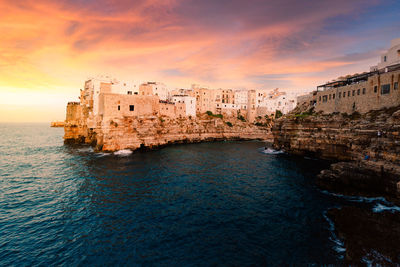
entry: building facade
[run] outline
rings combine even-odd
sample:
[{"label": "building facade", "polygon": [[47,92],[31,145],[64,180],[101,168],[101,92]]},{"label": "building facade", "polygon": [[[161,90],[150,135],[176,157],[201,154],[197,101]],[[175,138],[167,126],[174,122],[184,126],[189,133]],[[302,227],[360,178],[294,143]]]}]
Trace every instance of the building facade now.
[{"label": "building facade", "polygon": [[372,71],[339,79],[334,81],[317,87],[317,91],[313,93],[313,100],[310,101],[314,103],[316,112],[331,113],[337,112],[350,114],[354,112],[365,113],[369,111],[392,107],[400,105],[400,95],[399,91],[400,73],[400,38],[392,40],[390,49],[381,56],[381,61],[378,65],[370,67]]}]

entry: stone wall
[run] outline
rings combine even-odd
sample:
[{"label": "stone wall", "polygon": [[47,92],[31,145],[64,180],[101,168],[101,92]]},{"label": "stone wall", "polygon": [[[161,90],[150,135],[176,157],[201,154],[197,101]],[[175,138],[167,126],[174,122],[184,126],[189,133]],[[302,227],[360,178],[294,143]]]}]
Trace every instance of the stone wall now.
[{"label": "stone wall", "polygon": [[[368,80],[358,83],[317,92],[316,99],[317,100],[315,109],[317,112],[330,113],[338,112],[351,114],[356,111],[360,113],[365,113],[371,110],[378,110],[387,107],[392,107],[400,105],[400,92],[399,88],[400,76],[400,70],[381,74],[376,74],[368,78]],[[390,92],[386,94],[382,94],[382,86],[386,85],[390,85]]]},{"label": "stone wall", "polygon": [[[105,117],[112,117],[135,116],[152,116],[158,114],[159,110],[159,98],[156,96],[125,95],[120,94],[104,93],[106,94],[100,94],[99,101],[99,114]],[[131,106],[133,106],[133,110],[131,110]]]},{"label": "stone wall", "polygon": [[159,105],[160,110],[160,114],[161,116],[174,117],[176,116],[176,108],[175,104],[171,103],[164,103],[160,102]]}]

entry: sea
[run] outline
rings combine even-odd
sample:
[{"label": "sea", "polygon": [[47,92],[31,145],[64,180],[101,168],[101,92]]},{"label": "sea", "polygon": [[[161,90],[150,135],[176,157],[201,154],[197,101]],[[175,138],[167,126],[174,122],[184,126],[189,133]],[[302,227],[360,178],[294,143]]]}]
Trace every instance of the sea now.
[{"label": "sea", "polygon": [[195,144],[173,145],[158,150],[139,152],[125,150],[112,153],[98,153],[88,146],[72,146],[63,144],[63,128],[50,128],[48,124],[4,124],[0,125],[0,266],[126,266],[262,266],[343,264],[345,249],[343,243],[336,235],[334,225],[326,215],[328,209],[350,203],[361,206],[363,198],[348,198],[319,190],[315,184],[315,177],[328,163],[309,158],[295,157],[278,151],[264,150],[264,143],[255,141],[216,142]]}]

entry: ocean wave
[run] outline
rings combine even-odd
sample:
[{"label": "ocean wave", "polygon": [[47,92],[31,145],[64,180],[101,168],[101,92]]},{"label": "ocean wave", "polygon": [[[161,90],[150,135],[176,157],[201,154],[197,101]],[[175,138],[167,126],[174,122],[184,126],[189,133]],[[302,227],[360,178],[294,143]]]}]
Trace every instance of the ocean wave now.
[{"label": "ocean wave", "polygon": [[400,212],[400,207],[394,205],[392,206],[388,206],[378,203],[374,206],[373,211],[373,212],[378,213],[385,211],[389,211],[393,213],[396,212]]},{"label": "ocean wave", "polygon": [[326,190],[321,190],[322,193],[333,196],[345,199],[349,201],[361,203],[365,203],[380,202],[390,205],[392,204],[383,197],[372,197],[354,196],[349,196],[341,194],[335,193],[330,192]]},{"label": "ocean wave", "polygon": [[276,150],[269,148],[262,148],[261,151],[261,153],[273,155],[278,154],[280,154],[285,153],[281,150]]},{"label": "ocean wave", "polygon": [[94,151],[92,147],[83,147],[85,148],[81,148],[77,149],[77,152],[82,153],[90,153],[94,152]]},{"label": "ocean wave", "polygon": [[99,157],[102,157],[110,155],[112,153],[100,152],[95,154]]},{"label": "ocean wave", "polygon": [[124,150],[119,150],[113,153],[114,155],[121,156],[127,156],[133,153],[132,152],[132,151],[128,149],[122,149]]},{"label": "ocean wave", "polygon": [[327,215],[325,210],[323,216],[327,222],[328,222],[329,226],[330,235],[329,240],[333,242],[333,244],[332,248],[339,256],[339,258],[343,259],[346,249],[343,241],[336,236],[334,223]]}]

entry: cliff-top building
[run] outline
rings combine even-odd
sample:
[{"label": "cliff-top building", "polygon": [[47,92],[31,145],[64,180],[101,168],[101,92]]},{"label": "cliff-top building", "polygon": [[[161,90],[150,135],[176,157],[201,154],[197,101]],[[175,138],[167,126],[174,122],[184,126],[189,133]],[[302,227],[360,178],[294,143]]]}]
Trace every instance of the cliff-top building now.
[{"label": "cliff-top building", "polygon": [[336,112],[349,114],[354,112],[365,113],[372,110],[376,110],[400,105],[400,92],[399,88],[400,74],[400,38],[392,41],[389,50],[381,56],[381,62],[377,65],[372,67],[370,72],[343,77],[331,82],[318,86],[316,91],[304,96],[299,96],[298,101],[302,103],[309,103],[315,106],[315,112],[332,113]]}]

